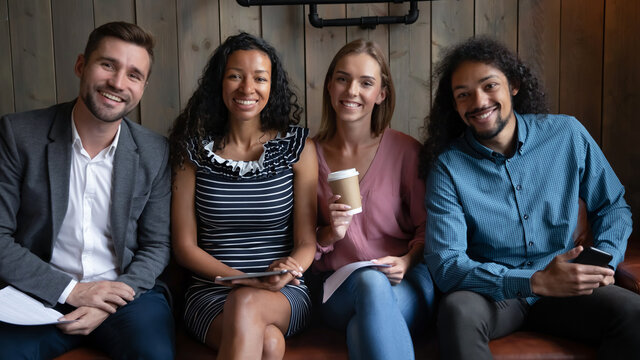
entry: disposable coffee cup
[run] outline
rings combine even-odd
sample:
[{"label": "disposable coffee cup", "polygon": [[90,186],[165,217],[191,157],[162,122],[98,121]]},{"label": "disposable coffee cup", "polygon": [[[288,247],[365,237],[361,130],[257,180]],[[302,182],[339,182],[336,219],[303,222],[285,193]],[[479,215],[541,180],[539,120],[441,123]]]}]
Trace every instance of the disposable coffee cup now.
[{"label": "disposable coffee cup", "polygon": [[330,187],[334,195],[341,195],[337,202],[351,206],[351,209],[346,212],[350,215],[356,214],[362,212],[362,208],[358,177],[359,173],[354,167],[350,169],[336,171],[329,174],[327,179]]}]

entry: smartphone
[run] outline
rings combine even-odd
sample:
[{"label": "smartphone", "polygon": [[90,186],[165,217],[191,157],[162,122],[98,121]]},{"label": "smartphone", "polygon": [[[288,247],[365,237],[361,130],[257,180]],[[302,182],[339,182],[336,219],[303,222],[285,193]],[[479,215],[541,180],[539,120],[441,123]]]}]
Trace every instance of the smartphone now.
[{"label": "smartphone", "polygon": [[593,247],[585,247],[583,251],[580,253],[576,259],[574,259],[574,263],[577,263],[589,265],[593,265],[603,267],[609,267],[608,263],[612,260],[613,256],[606,252]]},{"label": "smartphone", "polygon": [[280,275],[285,274],[289,271],[285,269],[281,270],[261,272],[247,273],[241,275],[231,276],[217,278],[214,280],[219,281],[229,281],[239,279],[251,278],[255,278],[276,275]]}]

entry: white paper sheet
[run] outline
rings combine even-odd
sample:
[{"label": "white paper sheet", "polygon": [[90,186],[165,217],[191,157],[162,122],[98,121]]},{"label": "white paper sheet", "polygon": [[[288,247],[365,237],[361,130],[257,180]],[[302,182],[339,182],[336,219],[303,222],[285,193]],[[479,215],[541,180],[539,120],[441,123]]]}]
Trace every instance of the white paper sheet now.
[{"label": "white paper sheet", "polygon": [[338,269],[330,276],[325,280],[323,287],[323,298],[322,302],[325,303],[338,288],[349,276],[352,273],[356,270],[363,267],[390,267],[390,265],[386,264],[375,263],[371,261],[361,261],[348,264]]},{"label": "white paper sheet", "polygon": [[0,321],[18,325],[42,325],[63,323],[67,323],[72,321],[58,321],[63,315],[59,312],[51,308],[47,308],[40,302],[34,299],[28,295],[10,286],[8,286],[0,290]]}]

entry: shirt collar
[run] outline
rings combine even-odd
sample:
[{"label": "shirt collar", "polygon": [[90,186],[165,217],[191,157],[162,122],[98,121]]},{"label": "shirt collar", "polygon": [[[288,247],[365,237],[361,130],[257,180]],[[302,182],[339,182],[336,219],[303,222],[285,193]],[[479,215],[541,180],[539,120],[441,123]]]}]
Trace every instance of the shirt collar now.
[{"label": "shirt collar", "polygon": [[[465,130],[464,137],[466,141],[471,147],[474,150],[479,153],[482,157],[493,160],[498,159],[504,159],[505,156],[481,144],[475,137],[469,126],[467,126]],[[515,119],[516,117],[517,148],[517,152],[521,154],[523,151],[523,146],[527,137],[528,131],[526,122],[521,118],[523,117],[514,111]]]},{"label": "shirt collar", "polygon": [[[73,114],[75,113],[72,109],[71,116],[72,138],[72,145],[79,150],[83,149],[82,141],[78,133],[76,128]],[[115,151],[116,151],[119,139],[121,127],[121,124],[119,124],[117,132],[111,144],[109,145],[105,154],[106,155],[111,157],[115,155]],[[74,108],[75,110],[75,105]]]},{"label": "shirt collar", "polygon": [[523,147],[528,136],[528,125],[521,115],[514,111],[515,117],[516,115],[517,125],[517,150],[521,155],[523,151]]}]

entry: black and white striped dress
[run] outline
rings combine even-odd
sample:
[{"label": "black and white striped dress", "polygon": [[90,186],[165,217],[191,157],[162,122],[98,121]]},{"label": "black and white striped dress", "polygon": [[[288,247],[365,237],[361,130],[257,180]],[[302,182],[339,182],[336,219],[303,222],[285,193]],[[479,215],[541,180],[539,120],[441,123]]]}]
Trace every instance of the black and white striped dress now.
[{"label": "black and white striped dress", "polygon": [[[211,152],[212,142],[203,144],[209,156],[205,164],[194,160],[192,145],[189,154],[197,169],[195,203],[198,226],[198,245],[210,254],[230,267],[246,272],[265,271],[273,261],[289,255],[293,248],[293,164],[298,161],[308,135],[308,129],[292,125],[285,136],[280,135],[264,144],[264,151],[258,161],[235,161],[223,159]],[[193,274],[191,283],[186,293],[185,310],[185,322],[190,332],[204,343],[209,325],[222,310],[230,288],[216,284],[208,279]],[[304,328],[310,316],[311,303],[306,285],[302,279],[299,286],[287,285],[281,289],[291,305],[291,318],[286,336],[292,335]]]}]

